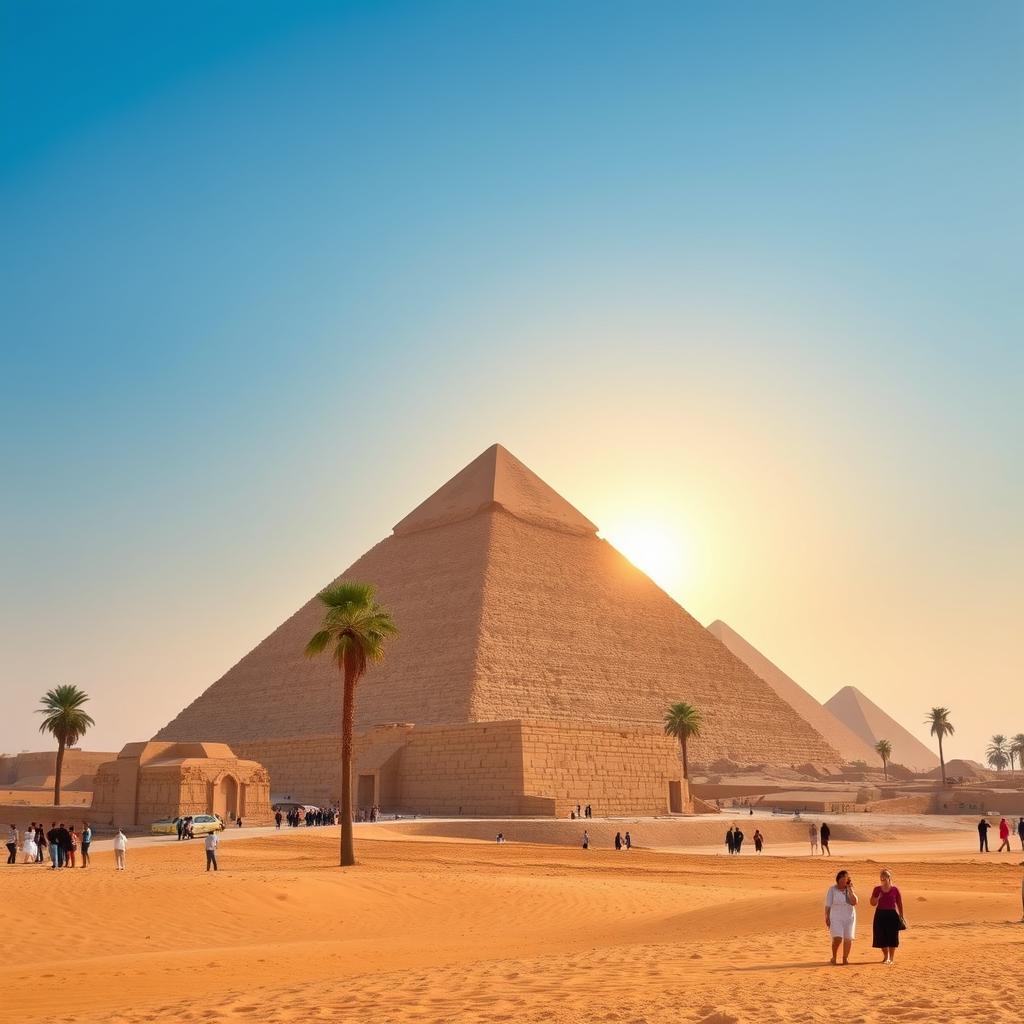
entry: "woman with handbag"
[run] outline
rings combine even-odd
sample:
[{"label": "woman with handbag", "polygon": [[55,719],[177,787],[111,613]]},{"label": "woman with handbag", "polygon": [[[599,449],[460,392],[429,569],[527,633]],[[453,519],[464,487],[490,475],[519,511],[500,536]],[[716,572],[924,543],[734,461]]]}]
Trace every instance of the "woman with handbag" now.
[{"label": "woman with handbag", "polygon": [[880,874],[880,884],[873,889],[870,902],[875,909],[873,925],[873,947],[883,951],[883,964],[893,964],[895,952],[899,945],[899,933],[906,928],[903,903],[900,890],[893,885],[892,872],[888,869],[883,869]]}]

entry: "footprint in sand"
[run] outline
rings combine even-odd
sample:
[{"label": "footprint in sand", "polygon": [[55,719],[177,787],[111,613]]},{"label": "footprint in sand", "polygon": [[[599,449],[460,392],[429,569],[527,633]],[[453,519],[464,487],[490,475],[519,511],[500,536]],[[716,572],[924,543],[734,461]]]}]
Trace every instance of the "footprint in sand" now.
[{"label": "footprint in sand", "polygon": [[697,1024],[739,1024],[739,1018],[721,1011],[714,1011],[709,1015],[701,1019]]}]

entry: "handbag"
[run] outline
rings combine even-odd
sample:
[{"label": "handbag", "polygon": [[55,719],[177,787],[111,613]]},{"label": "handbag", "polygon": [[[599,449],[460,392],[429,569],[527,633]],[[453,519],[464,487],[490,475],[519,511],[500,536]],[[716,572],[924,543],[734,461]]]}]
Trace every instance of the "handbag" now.
[{"label": "handbag", "polygon": [[908,926],[902,914],[898,915],[898,930],[900,931],[907,930]]}]

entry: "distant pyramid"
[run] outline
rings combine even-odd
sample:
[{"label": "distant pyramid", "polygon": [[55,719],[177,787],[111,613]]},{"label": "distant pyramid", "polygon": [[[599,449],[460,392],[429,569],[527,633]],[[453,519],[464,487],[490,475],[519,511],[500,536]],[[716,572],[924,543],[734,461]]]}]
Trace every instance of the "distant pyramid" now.
[{"label": "distant pyramid", "polygon": [[918,772],[926,772],[940,764],[937,755],[933,752],[857,689],[846,685],[824,704],[836,717],[872,747],[881,739],[887,739],[892,747],[891,760]]},{"label": "distant pyramid", "polygon": [[845,725],[830,711],[722,620],[716,620],[706,628],[763,680],[791,707],[849,761],[863,761],[871,765],[878,763],[879,759],[873,744],[869,744]]},{"label": "distant pyramid", "polygon": [[[693,764],[725,757],[740,763],[839,765],[843,758],[821,735],[661,589],[597,534],[595,526],[500,445],[493,445],[396,525],[393,534],[372,548],[338,578],[372,582],[401,630],[383,663],[373,667],[359,688],[357,730],[390,723],[412,723],[414,728],[517,721],[553,723],[567,734],[587,729],[639,729],[662,745],[661,721],[668,704],[684,699],[701,707],[707,726],[690,751]],[[158,739],[221,741],[260,761],[270,756],[245,743],[337,733],[340,703],[338,673],[327,659],[304,659],[303,646],[319,625],[323,608],[314,597],[157,734]],[[522,754],[528,766],[545,764],[543,751]]]}]

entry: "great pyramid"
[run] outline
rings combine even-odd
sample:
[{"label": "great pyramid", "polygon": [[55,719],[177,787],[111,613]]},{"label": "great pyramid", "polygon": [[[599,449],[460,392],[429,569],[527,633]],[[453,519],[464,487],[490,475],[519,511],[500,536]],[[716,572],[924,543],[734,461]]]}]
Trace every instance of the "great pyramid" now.
[{"label": "great pyramid", "polygon": [[[392,532],[338,577],[372,582],[402,631],[383,663],[372,668],[358,694],[357,730],[389,723],[410,723],[419,727],[528,720],[607,729],[638,729],[656,735],[667,704],[684,699],[701,707],[707,723],[702,737],[692,745],[691,763],[710,762],[723,757],[742,763],[839,765],[843,758],[825,739],[681,607],[602,538],[588,520],[500,445],[493,445],[406,517]],[[339,676],[327,659],[307,661],[302,649],[320,622],[321,608],[315,596],[156,735],[161,740],[214,740],[244,747],[246,741],[279,740],[338,733]]]},{"label": "great pyramid", "polygon": [[879,759],[872,746],[841,722],[838,718],[725,622],[717,620],[707,627],[728,649],[771,687],[777,695],[811,725],[849,762],[862,761],[874,765]]},{"label": "great pyramid", "polygon": [[916,772],[926,772],[939,765],[938,756],[933,752],[857,689],[852,686],[845,686],[826,702],[825,707],[849,728],[872,747],[881,739],[887,739],[892,747],[891,760]]}]

